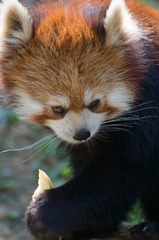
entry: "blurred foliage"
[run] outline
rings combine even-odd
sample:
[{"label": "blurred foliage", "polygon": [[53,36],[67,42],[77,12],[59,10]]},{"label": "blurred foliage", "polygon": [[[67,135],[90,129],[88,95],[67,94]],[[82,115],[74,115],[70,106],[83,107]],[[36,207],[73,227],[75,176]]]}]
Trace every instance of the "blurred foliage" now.
[{"label": "blurred foliage", "polygon": [[18,123],[19,121],[16,115],[15,113],[14,115],[14,113],[1,108],[0,109],[0,128],[1,128],[8,125]]},{"label": "blurred foliage", "polygon": [[130,212],[128,214],[126,220],[126,222],[128,222],[135,225],[136,224],[140,223],[140,222],[144,221],[144,214],[142,210],[140,202],[137,202],[132,208]]},{"label": "blurred foliage", "polygon": [[159,7],[159,1],[157,0],[140,0],[140,1],[148,4],[154,7]]}]

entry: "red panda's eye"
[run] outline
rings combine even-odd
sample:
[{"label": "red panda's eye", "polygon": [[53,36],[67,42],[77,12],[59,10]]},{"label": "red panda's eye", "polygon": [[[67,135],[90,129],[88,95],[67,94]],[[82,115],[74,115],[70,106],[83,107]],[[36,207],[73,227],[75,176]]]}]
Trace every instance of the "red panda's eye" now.
[{"label": "red panda's eye", "polygon": [[66,111],[63,107],[59,106],[52,106],[52,109],[54,113],[61,116],[65,115]]},{"label": "red panda's eye", "polygon": [[100,104],[100,100],[98,99],[96,100],[94,100],[88,107],[91,111],[95,110],[99,105]]}]

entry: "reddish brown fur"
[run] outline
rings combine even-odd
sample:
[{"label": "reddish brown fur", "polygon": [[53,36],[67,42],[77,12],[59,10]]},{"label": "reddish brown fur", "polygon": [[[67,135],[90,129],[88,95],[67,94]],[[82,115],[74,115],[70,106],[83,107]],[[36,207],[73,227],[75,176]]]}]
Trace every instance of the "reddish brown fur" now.
[{"label": "reddish brown fur", "polygon": [[[7,82],[9,89],[18,89],[26,91],[37,100],[45,105],[51,96],[62,93],[70,97],[71,103],[69,110],[78,112],[84,108],[84,93],[90,86],[98,91],[104,91],[105,95],[117,86],[120,86],[120,81],[122,78],[122,85],[127,87],[132,92],[135,99],[137,98],[140,91],[140,82],[142,75],[146,70],[144,63],[139,65],[140,59],[143,55],[142,48],[137,41],[130,46],[125,43],[121,46],[115,48],[107,47],[105,42],[101,41],[100,34],[104,34],[96,31],[97,24],[100,29],[104,11],[105,13],[110,1],[102,1],[95,3],[91,0],[86,7],[85,13],[81,14],[80,9],[84,7],[84,2],[80,1],[71,2],[67,1],[63,4],[51,3],[40,5],[30,10],[34,20],[34,33],[32,38],[26,49],[22,49],[14,59],[10,60],[6,59],[7,64],[3,66],[3,74]],[[141,23],[144,29],[149,29],[149,18],[154,19],[151,24],[154,31],[158,32],[159,30],[156,23],[159,18],[155,10],[150,9],[143,5],[134,1],[127,0],[127,4],[135,18]],[[105,103],[100,109],[99,112],[109,111],[109,114],[119,110]],[[33,117],[38,122],[44,122],[45,117],[50,118],[47,113]],[[99,9],[95,11],[89,17],[89,5]],[[100,19],[99,24],[95,23],[96,19]],[[136,52],[137,57],[136,59],[132,53]],[[54,119],[57,117],[50,116]]]}]

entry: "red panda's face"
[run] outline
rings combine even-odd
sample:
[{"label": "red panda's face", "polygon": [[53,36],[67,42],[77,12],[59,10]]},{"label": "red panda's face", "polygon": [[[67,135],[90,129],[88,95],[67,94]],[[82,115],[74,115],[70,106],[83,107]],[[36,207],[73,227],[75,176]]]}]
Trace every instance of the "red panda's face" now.
[{"label": "red panda's face", "polygon": [[[33,34],[29,28],[32,24],[32,20],[29,16],[23,25],[23,16],[19,13],[16,23],[15,29],[9,32],[8,39],[12,33],[13,37],[4,43],[3,53],[7,60],[3,62],[3,75],[6,87],[14,96],[13,104],[16,110],[22,118],[31,122],[50,127],[55,132],[58,137],[67,142],[72,143],[78,143],[89,140],[99,132],[101,127],[104,122],[119,116],[130,109],[137,97],[138,89],[138,85],[135,78],[136,74],[134,71],[132,61],[133,55],[127,45],[127,41],[121,42],[121,36],[117,35],[109,36],[111,29],[107,32],[107,42],[110,37],[109,44],[104,41],[82,20],[71,15],[70,19],[65,19],[65,16],[59,17],[54,11],[55,19],[49,18],[45,20],[35,29]],[[23,48],[22,43],[17,36],[24,28],[27,31],[22,35],[18,36],[28,43]],[[14,4],[21,10],[22,6],[14,0]],[[16,52],[14,49],[15,40],[17,41]],[[119,45],[116,44],[117,37],[119,37]],[[5,28],[4,34],[6,39],[7,32]],[[25,8],[24,15],[28,14]],[[54,25],[56,25],[56,29],[52,30]],[[17,21],[21,21],[18,27]],[[12,17],[10,21],[15,20]],[[9,27],[12,27],[9,21]],[[14,10],[11,14],[15,14]],[[7,46],[8,42],[11,46]]]},{"label": "red panda's face", "polygon": [[[96,135],[100,129],[101,126],[105,121],[110,119],[119,115],[124,111],[128,110],[130,106],[132,99],[130,93],[123,87],[114,89],[107,96],[102,90],[98,92],[91,88],[85,91],[82,101],[81,108],[77,105],[77,109],[71,109],[71,99],[67,96],[62,95],[57,96],[57,101],[50,101],[50,103],[54,116],[58,117],[58,119],[46,119],[45,124],[55,131],[58,137],[59,137],[67,142],[74,143],[78,143],[82,141],[88,140],[92,137]],[[123,96],[121,99],[121,95]],[[78,98],[77,103],[78,105]]]},{"label": "red panda's face", "polygon": [[[67,53],[67,56],[61,54],[59,57],[53,54],[49,57],[46,53],[48,48],[35,51],[36,48],[34,46],[34,53],[26,52],[20,54],[12,63],[8,70],[9,74],[8,78],[13,80],[9,85],[17,96],[16,110],[23,119],[49,127],[55,132],[57,136],[66,141],[72,143],[78,143],[82,141],[87,140],[94,136],[100,130],[100,126],[107,120],[111,119],[120,115],[124,112],[130,109],[132,103],[135,97],[134,90],[135,86],[127,81],[130,72],[120,72],[124,67],[123,54],[114,51],[97,49],[88,49],[85,46],[83,55],[76,52]],[[21,60],[25,57],[25,61]]]}]

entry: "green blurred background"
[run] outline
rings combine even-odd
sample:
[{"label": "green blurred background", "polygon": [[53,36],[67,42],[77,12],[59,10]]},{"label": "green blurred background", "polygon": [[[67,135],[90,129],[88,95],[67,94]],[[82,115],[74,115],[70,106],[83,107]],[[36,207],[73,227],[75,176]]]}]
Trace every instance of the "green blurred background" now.
[{"label": "green blurred background", "polygon": [[[29,125],[19,121],[16,116],[12,113],[0,108],[0,240],[31,240],[32,238],[25,227],[24,216],[25,210],[31,199],[32,194],[37,187],[38,171],[39,168],[44,170],[51,178],[55,186],[56,187],[68,180],[71,175],[71,170],[65,151],[61,152],[56,150],[57,144],[49,139],[44,141],[44,138],[48,136],[48,132],[46,132],[40,127]],[[127,221],[135,224],[144,219],[142,213],[139,202],[128,215]],[[159,7],[159,0],[142,0],[155,7]],[[23,0],[22,2],[26,5],[31,4],[37,0]],[[3,152],[10,149],[15,149],[7,152]],[[23,148],[28,148],[24,150],[19,150]],[[34,144],[39,141],[40,140],[39,144]]]}]

